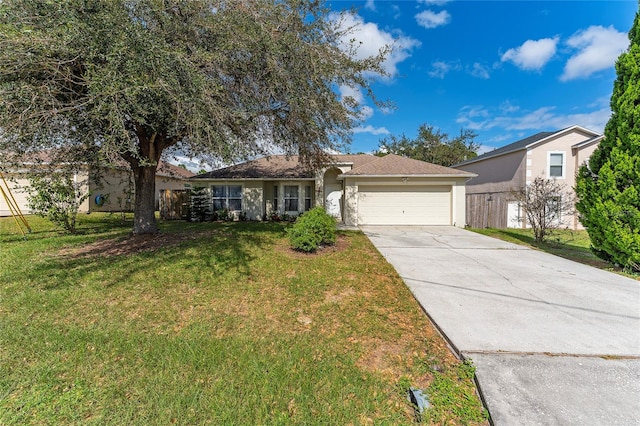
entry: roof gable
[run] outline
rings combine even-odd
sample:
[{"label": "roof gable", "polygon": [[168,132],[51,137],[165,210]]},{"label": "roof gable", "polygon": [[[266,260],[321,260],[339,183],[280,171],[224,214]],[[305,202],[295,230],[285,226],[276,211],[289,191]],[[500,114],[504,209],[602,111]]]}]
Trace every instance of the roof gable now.
[{"label": "roof gable", "polygon": [[473,158],[454,165],[454,167],[460,166],[507,154],[513,152],[531,148],[552,138],[567,133],[574,131],[585,133],[592,136],[590,139],[599,137],[599,134],[588,129],[578,126],[573,126],[555,131],[540,132],[533,135],[496,149]]}]

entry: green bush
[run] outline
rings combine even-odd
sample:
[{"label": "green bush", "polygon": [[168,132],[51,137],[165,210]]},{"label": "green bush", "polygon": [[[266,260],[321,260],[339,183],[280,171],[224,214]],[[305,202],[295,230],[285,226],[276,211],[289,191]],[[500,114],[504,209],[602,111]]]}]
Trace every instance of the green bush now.
[{"label": "green bush", "polygon": [[45,217],[53,223],[72,234],[76,233],[76,218],[81,205],[90,195],[86,190],[86,181],[77,182],[77,175],[71,172],[52,172],[45,174],[36,174],[30,177],[30,185],[26,188],[28,193],[28,205],[33,213],[41,217]]},{"label": "green bush", "polygon": [[292,227],[287,231],[290,242],[293,249],[306,252],[315,252],[321,245],[331,245],[335,243],[336,239],[336,224],[335,219],[326,213],[322,207],[317,207],[300,216]]}]

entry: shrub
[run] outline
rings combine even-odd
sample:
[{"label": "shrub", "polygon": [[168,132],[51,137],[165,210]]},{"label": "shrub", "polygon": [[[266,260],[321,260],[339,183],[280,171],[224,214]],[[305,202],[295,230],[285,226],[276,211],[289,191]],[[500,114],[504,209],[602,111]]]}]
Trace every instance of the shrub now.
[{"label": "shrub", "polygon": [[335,219],[326,213],[322,207],[316,207],[298,218],[294,225],[287,231],[290,242],[293,249],[306,252],[315,252],[321,245],[331,245],[335,243],[336,239],[336,226]]},{"label": "shrub", "polygon": [[86,181],[78,182],[74,174],[62,172],[54,172],[46,175],[37,174],[30,177],[30,185],[27,189],[29,193],[28,200],[28,204],[33,213],[41,217],[45,217],[53,223],[61,227],[70,233],[76,233],[76,218],[81,204],[90,196],[86,189]]},{"label": "shrub", "polygon": [[194,187],[190,192],[190,220],[193,222],[203,222],[209,220],[211,217],[210,202],[209,195],[206,188],[202,187]]}]

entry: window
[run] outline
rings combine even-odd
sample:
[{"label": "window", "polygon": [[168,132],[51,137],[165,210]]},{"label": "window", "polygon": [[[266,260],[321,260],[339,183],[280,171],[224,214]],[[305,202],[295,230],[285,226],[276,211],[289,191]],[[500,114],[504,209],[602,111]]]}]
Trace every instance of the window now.
[{"label": "window", "polygon": [[310,210],[312,206],[312,197],[311,186],[305,186],[304,211],[305,210],[306,211]]},{"label": "window", "polygon": [[298,186],[284,186],[284,211],[298,211]]},{"label": "window", "polygon": [[548,158],[548,162],[549,166],[548,175],[551,178],[564,178],[564,153],[560,152],[550,152]]},{"label": "window", "polygon": [[274,185],[274,189],[273,204],[273,209],[274,211],[278,211],[278,185]]},{"label": "window", "polygon": [[238,185],[215,185],[212,187],[213,197],[213,207],[214,211],[224,210],[235,211],[242,211],[242,186]]}]

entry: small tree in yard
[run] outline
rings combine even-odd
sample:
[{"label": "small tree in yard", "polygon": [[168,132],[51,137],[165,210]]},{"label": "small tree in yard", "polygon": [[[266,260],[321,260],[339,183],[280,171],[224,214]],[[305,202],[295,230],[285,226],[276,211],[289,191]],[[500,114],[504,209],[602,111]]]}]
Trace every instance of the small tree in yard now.
[{"label": "small tree in yard", "polygon": [[28,205],[34,214],[45,217],[55,224],[72,233],[76,233],[76,220],[80,205],[91,195],[87,192],[86,181],[77,181],[77,175],[67,172],[55,172],[44,174],[35,174],[30,179],[30,186],[26,188],[29,194],[28,199]]},{"label": "small tree in yard", "polygon": [[640,88],[640,14],[637,13],[629,37],[631,42],[628,51],[620,56],[616,64],[617,78],[614,84],[611,100],[612,114],[605,128],[605,137],[586,164],[580,168],[576,181],[576,192],[579,199],[576,207],[580,214],[580,220],[587,230],[591,241],[593,252],[602,258],[620,265],[626,269],[640,272]]},{"label": "small tree in yard", "polygon": [[551,234],[554,229],[559,229],[568,225],[563,219],[565,216],[574,214],[574,206],[575,198],[572,192],[565,185],[554,180],[537,177],[525,188],[519,191],[513,193],[514,198],[518,201],[525,212],[528,224],[533,229],[535,241],[539,243],[543,242],[547,236]]},{"label": "small tree in yard", "polygon": [[190,214],[189,221],[203,222],[212,218],[209,195],[205,187],[193,187],[190,192]]}]

